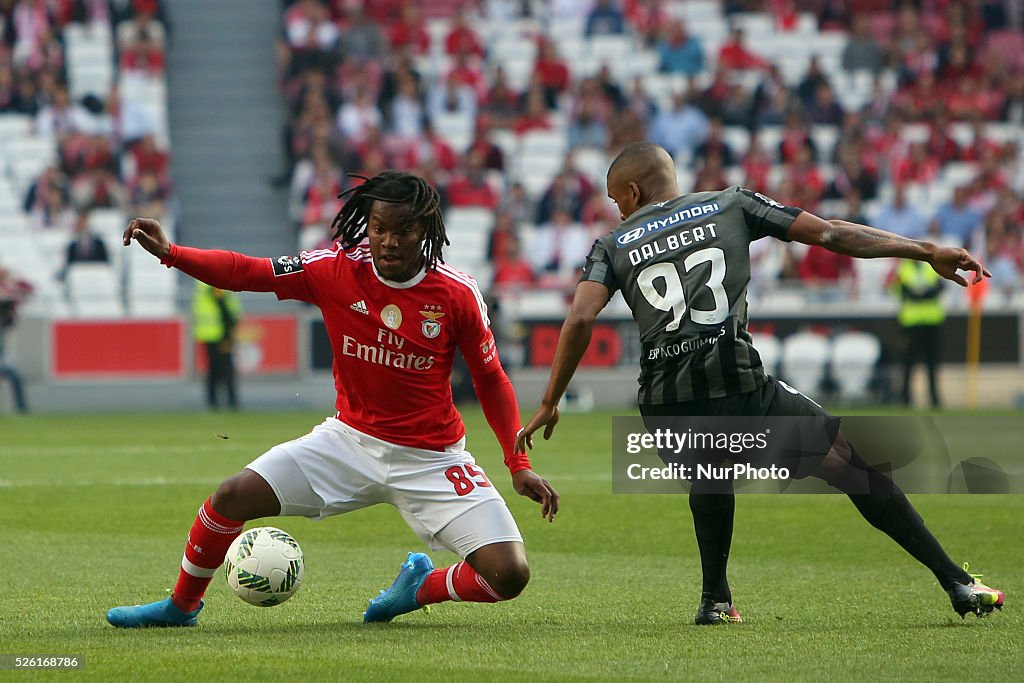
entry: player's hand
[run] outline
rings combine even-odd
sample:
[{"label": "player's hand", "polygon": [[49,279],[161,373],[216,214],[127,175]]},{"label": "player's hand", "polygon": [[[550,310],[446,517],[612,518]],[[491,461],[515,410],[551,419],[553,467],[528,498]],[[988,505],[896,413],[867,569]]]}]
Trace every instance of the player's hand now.
[{"label": "player's hand", "polygon": [[147,251],[160,259],[166,258],[170,251],[170,244],[158,221],[145,218],[136,218],[129,223],[123,234],[123,245],[128,247],[133,238]]},{"label": "player's hand", "polygon": [[550,439],[557,424],[560,416],[557,406],[550,408],[542,405],[537,410],[526,425],[517,435],[514,449],[514,453],[525,453],[527,448],[532,449],[534,445],[532,435],[543,426],[545,427],[543,437],[546,441]]},{"label": "player's hand", "polygon": [[541,514],[543,518],[547,518],[552,523],[559,508],[559,495],[546,479],[541,477],[530,469],[519,471],[512,475],[513,485],[517,493],[533,500],[541,504]]},{"label": "player's hand", "polygon": [[938,247],[935,252],[932,259],[931,265],[937,274],[962,286],[967,286],[967,279],[957,273],[957,270],[970,271],[974,273],[972,284],[979,284],[984,277],[991,277],[991,273],[965,249],[953,247]]}]

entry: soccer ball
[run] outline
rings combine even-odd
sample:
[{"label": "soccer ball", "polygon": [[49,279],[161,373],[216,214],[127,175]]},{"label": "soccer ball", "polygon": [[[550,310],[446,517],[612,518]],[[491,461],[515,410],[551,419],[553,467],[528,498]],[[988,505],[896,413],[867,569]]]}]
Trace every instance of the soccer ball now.
[{"label": "soccer ball", "polygon": [[229,548],[225,560],[225,574],[229,587],[242,600],[255,606],[274,606],[286,601],[296,593],[301,585],[304,573],[303,552],[292,536],[282,530],[272,527],[259,527],[247,530],[235,539]]}]

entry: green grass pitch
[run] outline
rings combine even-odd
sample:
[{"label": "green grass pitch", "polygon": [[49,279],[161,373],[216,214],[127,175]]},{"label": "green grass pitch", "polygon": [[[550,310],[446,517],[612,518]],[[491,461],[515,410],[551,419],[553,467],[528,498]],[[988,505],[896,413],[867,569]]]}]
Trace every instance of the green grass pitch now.
[{"label": "green grass pitch", "polygon": [[[322,418],[312,414],[188,414],[157,416],[0,416],[0,520],[4,550],[0,566],[0,654],[80,654],[88,660],[84,671],[38,673],[37,677],[67,680],[347,680],[505,680],[954,681],[1024,679],[1021,550],[1024,496],[912,496],[912,500],[955,560],[967,560],[1007,594],[1007,608],[989,618],[960,621],[930,574],[862,520],[844,496],[739,496],[731,573],[734,596],[748,623],[707,629],[691,625],[699,594],[699,564],[685,497],[611,495],[610,414],[565,415],[553,442],[539,441],[533,463],[562,493],[562,510],[554,525],[541,521],[537,505],[512,493],[496,444],[479,411],[468,410],[469,446],[507,498],[526,539],[534,577],[523,597],[497,606],[446,603],[383,625],[362,625],[360,615],[369,597],[390,584],[407,551],[423,549],[395,510],[384,506],[319,522],[289,518],[271,522],[293,533],[306,551],[306,581],[298,595],[282,606],[261,610],[235,599],[218,573],[197,629],[120,631],[105,624],[108,607],[160,599],[174,583],[186,533],[199,505],[220,481],[274,444],[301,435]],[[968,440],[975,454],[984,455],[988,436],[982,428]],[[431,553],[439,567],[455,559],[448,553]]]}]

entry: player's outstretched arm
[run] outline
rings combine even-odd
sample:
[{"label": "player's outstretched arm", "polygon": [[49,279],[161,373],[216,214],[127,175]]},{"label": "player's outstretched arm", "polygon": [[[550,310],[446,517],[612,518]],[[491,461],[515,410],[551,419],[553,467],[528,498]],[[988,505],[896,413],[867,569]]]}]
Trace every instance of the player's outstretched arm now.
[{"label": "player's outstretched arm", "polygon": [[157,220],[144,218],[137,218],[130,221],[122,236],[123,245],[128,248],[133,240],[159,259],[162,264],[176,268],[202,282],[221,289],[236,291],[269,292],[274,290],[274,272],[270,260],[251,257],[231,251],[198,249],[171,244]]},{"label": "player's outstretched arm", "polygon": [[842,220],[827,220],[805,211],[800,213],[790,226],[787,236],[791,239],[805,244],[821,246],[832,251],[858,258],[895,257],[928,262],[939,275],[962,286],[968,285],[967,279],[957,273],[958,270],[974,272],[973,282],[977,284],[985,277],[991,277],[990,272],[965,249],[939,246],[930,242],[913,240],[884,230]]},{"label": "player's outstretched arm", "polygon": [[547,388],[538,408],[527,424],[516,436],[515,453],[525,453],[527,448],[533,448],[532,434],[544,426],[544,440],[550,439],[559,419],[557,406],[589,345],[594,324],[599,313],[607,304],[610,298],[610,291],[604,284],[585,280],[577,286],[572,305],[561,330]]}]

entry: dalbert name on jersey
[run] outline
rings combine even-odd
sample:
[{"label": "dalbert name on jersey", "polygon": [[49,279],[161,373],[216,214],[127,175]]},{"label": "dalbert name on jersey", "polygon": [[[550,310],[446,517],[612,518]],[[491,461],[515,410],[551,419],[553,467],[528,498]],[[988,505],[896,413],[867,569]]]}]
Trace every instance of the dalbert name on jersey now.
[{"label": "dalbert name on jersey", "polygon": [[701,226],[697,226],[689,229],[682,229],[674,233],[668,234],[629,250],[628,257],[631,264],[636,266],[657,256],[681,249],[686,249],[698,243],[717,238],[716,223],[712,222]]}]

